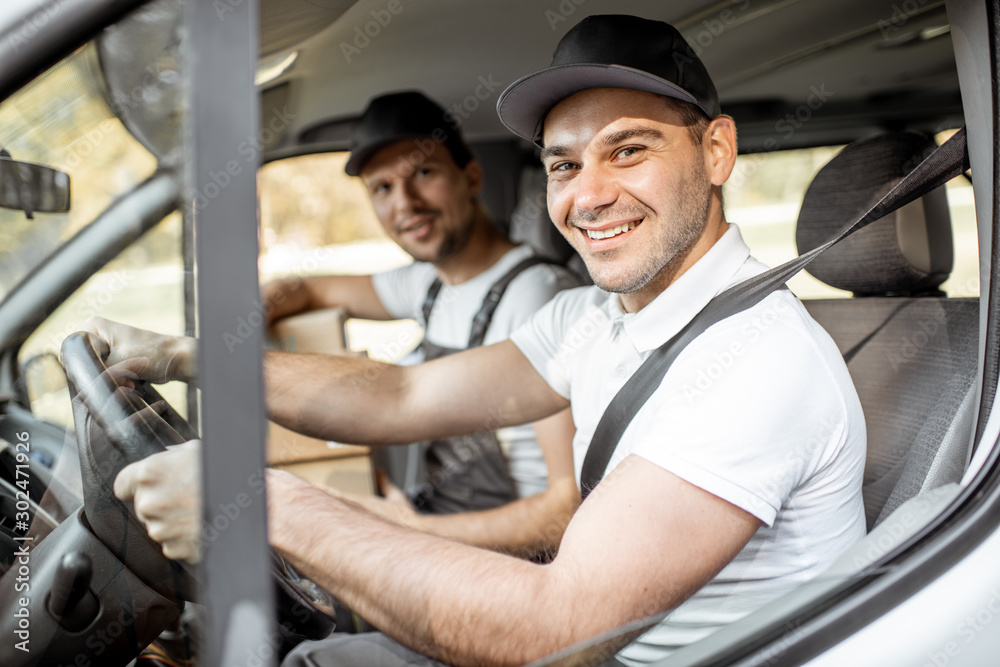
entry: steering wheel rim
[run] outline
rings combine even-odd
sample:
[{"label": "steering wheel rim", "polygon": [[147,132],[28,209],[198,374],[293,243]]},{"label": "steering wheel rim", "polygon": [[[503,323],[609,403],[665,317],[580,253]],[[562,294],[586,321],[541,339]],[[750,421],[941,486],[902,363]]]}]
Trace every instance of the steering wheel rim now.
[{"label": "steering wheel rim", "polygon": [[[132,503],[124,503],[113,495],[113,482],[119,471],[127,465],[197,437],[197,432],[146,382],[136,382],[134,391],[120,386],[102,358],[90,333],[78,332],[66,337],[61,348],[61,358],[67,374],[80,452],[85,511],[94,532],[130,570],[152,588],[169,599],[195,601],[198,588],[194,568],[184,562],[172,560],[163,555],[160,545],[149,537],[143,525],[136,517]],[[302,576],[273,551],[272,573],[279,590],[277,601],[281,618],[289,621],[297,633],[308,638],[322,638],[332,631],[336,613],[332,599],[326,591]],[[163,408],[158,413],[148,406],[161,402]]]}]

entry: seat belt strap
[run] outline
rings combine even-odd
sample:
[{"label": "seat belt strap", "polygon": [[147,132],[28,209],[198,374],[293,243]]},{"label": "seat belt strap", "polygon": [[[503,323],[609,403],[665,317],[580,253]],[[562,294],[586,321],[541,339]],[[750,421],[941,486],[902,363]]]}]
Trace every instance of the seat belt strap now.
[{"label": "seat belt strap", "polygon": [[732,286],[715,297],[673,337],[654,351],[633,374],[608,405],[596,428],[582,466],[580,482],[582,498],[586,497],[602,479],[612,455],[624,432],[639,410],[659,386],[671,365],[688,344],[718,322],[752,307],[779,288],[818,256],[850,235],[937,188],[970,168],[964,127],[932,153],[900,181],[873,206],[837,237],[786,263]]}]

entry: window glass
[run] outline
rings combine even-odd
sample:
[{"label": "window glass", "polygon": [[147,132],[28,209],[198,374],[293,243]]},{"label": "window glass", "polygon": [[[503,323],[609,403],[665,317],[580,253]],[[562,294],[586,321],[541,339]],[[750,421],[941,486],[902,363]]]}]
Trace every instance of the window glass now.
[{"label": "window glass", "polygon": [[66,213],[37,213],[29,221],[23,212],[0,208],[0,300],[33,268],[38,265],[59,245],[91,221],[116,198],[152,174],[156,166],[155,158],[139,144],[111,112],[105,102],[97,73],[96,56],[92,45],[80,50],[0,104],[0,146],[8,151],[14,159],[53,167],[69,174],[71,181],[70,211]]},{"label": "window glass", "polygon": [[[260,201],[261,235],[260,279],[262,283],[281,277],[333,274],[371,274],[409,264],[413,259],[387,237],[374,213],[361,179],[345,175],[344,168],[348,153],[327,153],[286,159],[265,164],[259,171],[258,182]],[[400,340],[421,340],[420,327],[411,320],[388,322],[349,320],[346,327],[349,347],[383,361],[396,361],[408,351],[394,342]]]},{"label": "window glass", "polygon": [[[161,333],[177,335],[184,333],[183,262],[181,252],[181,216],[175,213],[166,218],[91,277],[52,313],[40,327],[29,337],[20,350],[19,363],[28,363],[26,379],[32,411],[36,416],[69,428],[73,425],[69,394],[63,379],[49,376],[59,370],[50,364],[35,363],[43,354],[58,355],[63,339],[78,329],[79,325],[89,317],[96,316]],[[186,385],[176,382],[156,387],[166,400],[182,415],[186,415]]]},{"label": "window glass", "polygon": [[[754,256],[770,266],[776,266],[796,257],[795,226],[806,190],[817,172],[841,150],[841,146],[739,155],[732,176],[723,188],[727,220],[738,225]],[[978,241],[972,187],[968,180],[959,177],[946,185],[951,216],[955,253],[955,265],[950,278],[941,288],[951,297],[979,296],[978,267]],[[801,298],[848,298],[851,293],[831,287],[814,278],[805,269],[789,281],[789,287]],[[950,131],[936,137],[939,143],[951,135]]]}]

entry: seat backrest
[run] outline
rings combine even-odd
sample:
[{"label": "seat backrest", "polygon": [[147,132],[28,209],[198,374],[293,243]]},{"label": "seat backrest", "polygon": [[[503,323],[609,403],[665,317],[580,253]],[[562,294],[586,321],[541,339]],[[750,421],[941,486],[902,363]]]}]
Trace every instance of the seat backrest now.
[{"label": "seat backrest", "polygon": [[[952,268],[951,225],[944,188],[940,188],[843,241],[816,260],[808,271],[829,285],[854,292],[854,298],[805,301],[805,305],[816,320],[828,330],[843,353],[863,407],[867,425],[868,452],[862,488],[869,531],[904,502],[922,491],[960,480],[970,455],[979,325],[978,299],[949,299],[938,290]],[[910,132],[880,135],[849,145],[818,173],[806,194],[796,230],[800,254],[833,237],[870,206],[934,147],[933,141],[922,135]]]},{"label": "seat backrest", "polygon": [[869,447],[862,489],[869,530],[897,507],[921,491],[960,480],[968,460],[971,426],[952,429],[957,416],[971,417],[971,401],[976,373],[978,317],[978,299],[874,297],[859,299],[836,299],[804,302],[815,319],[828,330],[845,357],[865,413]]},{"label": "seat backrest", "polygon": [[546,185],[547,179],[545,170],[538,166],[527,166],[522,169],[519,181],[518,192],[518,203],[512,212],[509,230],[509,238],[516,243],[525,243],[533,247],[538,255],[546,257],[566,266],[580,277],[584,284],[592,283],[582,259],[551,222],[548,214],[546,198]]}]

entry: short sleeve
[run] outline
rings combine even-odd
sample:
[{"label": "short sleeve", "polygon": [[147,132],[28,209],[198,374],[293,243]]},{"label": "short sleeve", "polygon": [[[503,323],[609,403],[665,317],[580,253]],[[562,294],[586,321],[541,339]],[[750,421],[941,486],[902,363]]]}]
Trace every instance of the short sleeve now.
[{"label": "short sleeve", "polygon": [[420,309],[426,294],[436,275],[432,264],[419,262],[372,275],[372,283],[376,293],[385,308],[392,317],[399,319],[407,318],[414,319],[423,324]]},{"label": "short sleeve", "polygon": [[572,370],[582,352],[605,330],[609,319],[606,313],[591,300],[595,294],[602,294],[593,287],[580,287],[560,292],[511,335],[511,339],[551,388],[564,398],[571,399]]},{"label": "short sleeve", "polygon": [[847,433],[847,409],[837,384],[812,341],[800,329],[779,320],[770,324],[771,329],[765,337],[746,319],[735,325],[717,324],[682,353],[644,409],[656,410],[639,424],[630,451],[746,511],[770,526],[791,492],[813,472],[830,447],[841,445]]}]

